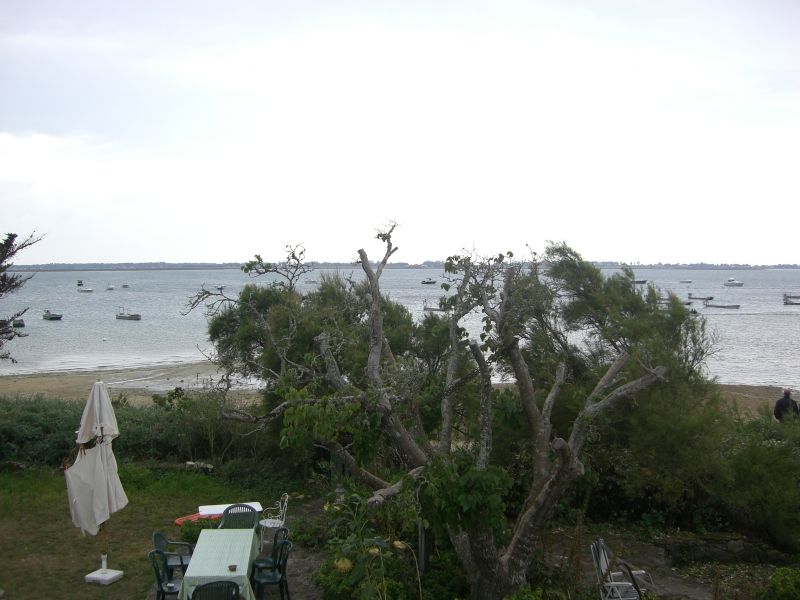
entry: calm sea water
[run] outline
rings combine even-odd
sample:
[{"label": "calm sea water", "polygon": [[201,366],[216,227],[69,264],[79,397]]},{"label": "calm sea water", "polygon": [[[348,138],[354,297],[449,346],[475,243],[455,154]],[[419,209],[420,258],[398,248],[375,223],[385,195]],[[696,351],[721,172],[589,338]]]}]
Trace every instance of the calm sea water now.
[{"label": "calm sea water", "polygon": [[[226,293],[234,295],[252,279],[235,269],[217,270],[101,271],[39,272],[19,292],[0,300],[0,315],[28,306],[24,338],[16,339],[8,345],[18,363],[0,362],[0,375],[143,366],[201,361],[212,349],[206,335],[206,318],[201,309],[184,315],[188,298],[205,284],[209,288],[224,284]],[[800,387],[796,342],[800,337],[800,306],[783,306],[782,293],[800,294],[800,270],[694,270],[638,269],[635,276],[686,298],[689,294],[714,296],[717,301],[742,305],[739,310],[704,308],[698,301],[693,304],[706,318],[719,337],[718,352],[709,362],[709,373],[723,383]],[[421,285],[421,280],[429,276],[442,281],[443,273],[428,269],[386,269],[381,278],[382,291],[407,307],[417,319],[422,317],[424,300],[434,305],[440,291],[438,285]],[[142,321],[116,320],[115,316],[120,307],[142,315]],[[44,321],[41,315],[45,309],[64,314],[62,321]],[[742,288],[727,288],[722,285],[729,276],[745,282]],[[79,294],[76,283],[79,278],[94,292]],[[364,276],[356,267],[340,270],[358,279]],[[478,331],[479,321],[476,315],[466,328]],[[319,278],[319,271],[307,275],[308,280]],[[315,284],[305,282],[306,290]]]}]

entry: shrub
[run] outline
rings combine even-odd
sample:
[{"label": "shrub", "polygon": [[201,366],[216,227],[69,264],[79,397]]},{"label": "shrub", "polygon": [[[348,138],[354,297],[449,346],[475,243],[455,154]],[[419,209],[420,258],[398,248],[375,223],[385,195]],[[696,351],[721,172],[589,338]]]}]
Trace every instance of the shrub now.
[{"label": "shrub", "polygon": [[795,600],[800,597],[800,569],[784,567],[779,567],[773,572],[766,589],[761,596],[773,600]]}]

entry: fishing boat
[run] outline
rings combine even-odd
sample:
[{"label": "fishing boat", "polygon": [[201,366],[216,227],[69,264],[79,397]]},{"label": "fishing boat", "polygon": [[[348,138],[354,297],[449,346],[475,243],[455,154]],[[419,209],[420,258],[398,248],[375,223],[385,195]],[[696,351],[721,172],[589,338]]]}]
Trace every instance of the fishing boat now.
[{"label": "fishing boat", "polygon": [[800,295],[799,295],[784,293],[783,296],[784,299],[800,299]]},{"label": "fishing boat", "polygon": [[50,309],[45,309],[42,316],[44,320],[61,320],[62,318],[62,314],[58,313],[54,313],[49,310]]},{"label": "fishing boat", "polygon": [[700,296],[694,295],[690,292],[687,297],[691,300],[696,300],[709,301],[714,299],[714,297],[712,296]]},{"label": "fishing boat", "polygon": [[77,286],[79,287],[83,286],[83,281],[82,279],[78,279],[77,282]]},{"label": "fishing boat", "polygon": [[783,294],[783,305],[800,305],[800,296],[795,295]]},{"label": "fishing boat", "polygon": [[427,302],[427,300],[423,300],[423,311],[430,312],[446,312],[446,310],[437,306],[429,306]]},{"label": "fishing boat", "polygon": [[125,308],[120,308],[116,315],[116,319],[123,320],[133,320],[137,321],[141,320],[141,314],[137,313],[129,313]]},{"label": "fishing boat", "polygon": [[429,285],[431,284],[435,284],[436,282],[436,280],[430,277],[428,277],[421,281],[421,284]]},{"label": "fishing boat", "polygon": [[745,284],[743,282],[735,279],[736,278],[731,277],[729,278],[728,278],[724,284],[725,287],[741,287]]},{"label": "fishing boat", "polygon": [[709,308],[732,309],[739,309],[741,305],[736,304],[713,303],[709,301],[704,301],[704,306]]},{"label": "fishing boat", "polygon": [[123,283],[122,286],[122,288],[128,288],[130,287],[129,284],[125,283]]}]

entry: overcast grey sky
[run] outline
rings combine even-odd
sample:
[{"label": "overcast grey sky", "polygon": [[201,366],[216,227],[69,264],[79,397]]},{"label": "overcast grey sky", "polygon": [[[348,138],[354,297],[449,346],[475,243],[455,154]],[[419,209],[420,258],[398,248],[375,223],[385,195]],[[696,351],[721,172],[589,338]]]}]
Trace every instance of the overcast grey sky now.
[{"label": "overcast grey sky", "polygon": [[16,262],[245,261],[257,252],[275,261],[286,244],[304,243],[310,260],[352,260],[362,246],[376,259],[382,250],[373,233],[386,222],[397,221],[398,261],[441,259],[466,248],[485,253],[543,247],[546,240],[565,241],[592,261],[796,263],[800,196],[800,2],[789,0],[396,1],[138,0],[3,0],[0,6],[0,202],[3,232],[46,234],[44,240],[19,256]]}]

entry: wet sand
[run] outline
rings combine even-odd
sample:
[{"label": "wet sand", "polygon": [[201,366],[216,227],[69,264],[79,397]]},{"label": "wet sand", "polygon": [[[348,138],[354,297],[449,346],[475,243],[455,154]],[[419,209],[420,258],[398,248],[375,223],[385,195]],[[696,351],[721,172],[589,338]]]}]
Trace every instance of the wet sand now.
[{"label": "wet sand", "polygon": [[[105,381],[113,398],[124,395],[130,403],[150,403],[154,394],[167,392],[179,386],[187,390],[200,390],[219,379],[220,374],[215,366],[209,362],[197,362],[128,369],[117,369],[24,375],[12,375],[0,376],[0,396],[15,396],[28,397],[40,395],[68,400],[85,401],[94,381]],[[782,393],[781,387],[740,385],[721,385],[723,398],[745,410],[752,412],[763,406],[771,408]],[[253,396],[255,392],[245,387],[237,387],[237,394],[241,396]]]}]

